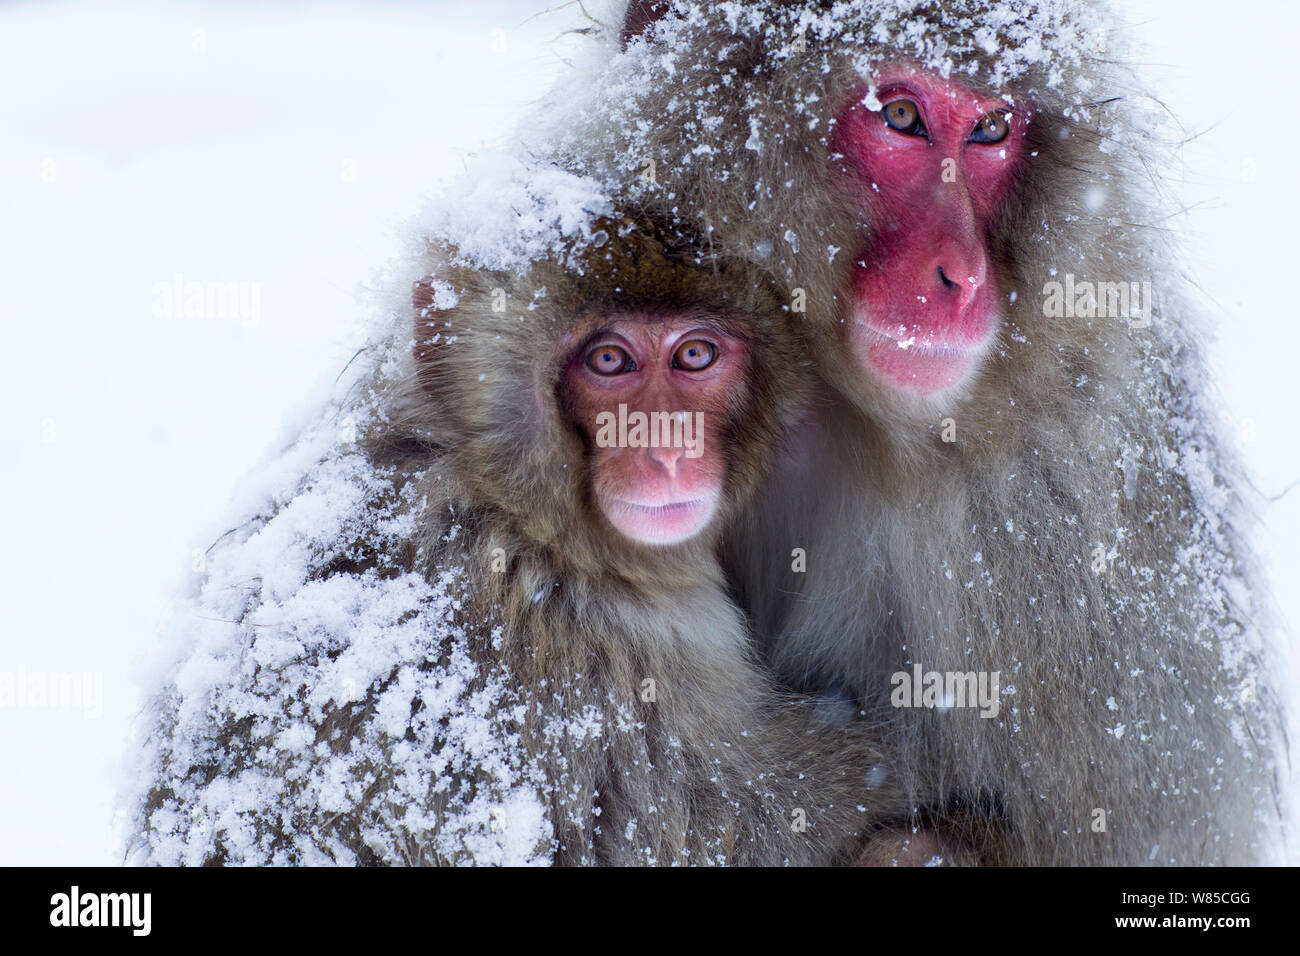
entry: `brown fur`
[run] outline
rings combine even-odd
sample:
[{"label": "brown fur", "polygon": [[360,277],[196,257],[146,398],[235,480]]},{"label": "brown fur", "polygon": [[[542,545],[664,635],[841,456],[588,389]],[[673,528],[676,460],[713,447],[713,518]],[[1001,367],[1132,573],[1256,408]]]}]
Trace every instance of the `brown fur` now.
[{"label": "brown fur", "polygon": [[[777,692],[768,673],[756,665],[743,618],[727,595],[716,555],[718,524],[684,545],[656,548],[629,543],[608,526],[591,502],[586,449],[558,394],[565,357],[595,325],[618,313],[701,312],[746,341],[753,356],[748,385],[728,409],[728,501],[735,508],[765,475],[770,450],[804,401],[807,373],[767,280],[737,262],[702,270],[691,252],[613,221],[600,223],[602,241],[557,263],[538,262],[522,275],[478,271],[456,263],[455,249],[431,245],[414,295],[416,316],[398,334],[405,356],[371,375],[365,388],[379,400],[361,441],[369,468],[389,489],[369,503],[392,529],[408,521],[413,533],[364,531],[319,558],[318,581],[345,574],[449,582],[450,605],[428,618],[426,648],[344,705],[335,692],[318,717],[254,671],[249,687],[195,741],[175,731],[177,702],[163,699],[153,736],[165,741],[136,836],[157,855],[215,863],[340,861],[451,864],[480,862],[472,843],[492,830],[488,823],[461,819],[477,794],[494,793],[495,769],[449,752],[414,704],[404,729],[398,713],[376,722],[393,683],[462,671],[454,636],[462,636],[473,674],[467,695],[493,684],[504,688],[491,716],[510,741],[507,774],[534,791],[555,837],[541,854],[555,864],[826,864],[851,861],[881,821],[908,817],[911,807],[865,725],[834,733],[815,719],[811,702]],[[244,799],[250,780],[269,795],[231,820],[213,789],[230,781]],[[304,749],[284,745],[284,713],[290,729],[311,720],[315,745]],[[872,859],[893,859],[894,833],[885,832]],[[498,288],[508,295],[504,312],[491,308]],[[421,746],[414,764],[395,750]]]},{"label": "brown fur", "polygon": [[[1237,863],[1268,859],[1278,824],[1274,767],[1279,721],[1255,627],[1268,616],[1239,526],[1245,519],[1233,462],[1221,449],[1207,407],[1198,318],[1159,218],[1163,146],[1144,131],[1146,105],[1127,68],[1073,38],[1107,22],[1107,9],[1091,2],[1060,18],[1051,4],[1023,4],[1013,25],[1063,37],[1062,54],[1009,76],[971,39],[969,19],[989,6],[977,0],[911,5],[929,48],[876,40],[866,5],[792,49],[800,12],[820,12],[826,3],[754,2],[754,18],[735,20],[703,0],[689,23],[668,17],[613,62],[597,84],[605,100],[558,141],[560,160],[617,182],[649,208],[670,208],[686,228],[706,230],[713,250],[764,265],[789,295],[802,288],[810,305],[801,332],[828,385],[815,415],[797,428],[775,476],[729,538],[727,573],[784,680],[802,690],[844,689],[892,727],[891,742],[918,803],[942,810],[958,799],[957,830],[985,847],[987,861],[1018,864]],[[860,82],[859,63],[926,56],[942,40],[964,81],[1035,105],[1023,174],[990,238],[1005,292],[1015,291],[997,351],[972,387],[924,420],[898,410],[855,366],[841,343],[854,252],[870,239],[871,222],[846,199],[828,133]],[[889,708],[889,676],[917,664],[930,671],[998,671],[1013,688],[998,719]],[[1150,329],[1134,329],[1124,319],[1049,318],[1039,290],[1068,272],[1093,281],[1152,281],[1159,298]],[[1107,188],[1103,209],[1090,208],[1085,195],[1096,184]],[[957,422],[956,444],[939,440],[941,417]],[[807,549],[808,573],[792,573],[789,553]],[[667,70],[659,47],[666,35],[677,52]],[[655,183],[636,178],[649,159],[655,160]],[[1104,571],[1091,569],[1097,547],[1108,553]],[[1094,832],[1095,810],[1105,810],[1106,831]],[[1003,31],[998,56],[1017,44]]]},{"label": "brown fur", "polygon": [[[563,359],[593,323],[616,313],[693,312],[719,317],[763,359],[750,369],[750,389],[727,412],[731,441],[728,495],[742,501],[764,471],[766,454],[784,426],[782,409],[800,408],[804,371],[783,331],[784,321],[768,287],[732,263],[715,274],[674,260],[674,253],[620,224],[604,223],[610,241],[585,255],[582,280],[549,263],[536,266],[525,280],[438,265],[432,272],[456,288],[460,302],[449,311],[432,310],[429,286],[416,291],[422,394],[409,395],[401,421],[439,463],[427,491],[431,501],[445,497],[467,532],[473,587],[468,614],[498,620],[505,636],[498,657],[548,716],[572,716],[578,705],[598,707],[607,731],[623,712],[638,725],[596,740],[552,743],[525,732],[557,777],[553,819],[565,822],[559,861],[611,863],[825,863],[845,859],[871,822],[903,810],[887,783],[873,794],[866,781],[884,768],[865,730],[842,737],[818,729],[806,703],[778,699],[767,676],[753,664],[743,620],[725,595],[710,536],[668,549],[631,544],[608,528],[591,501],[582,442],[555,399]],[[434,569],[442,560],[443,523],[430,521],[422,527],[421,549]],[[491,312],[491,291],[508,289],[511,302],[534,301],[528,311]],[[506,573],[490,572],[487,559],[495,547],[509,556]],[[658,701],[644,704],[637,692],[646,678],[655,680]],[[808,813],[807,833],[791,829],[795,807]]]}]

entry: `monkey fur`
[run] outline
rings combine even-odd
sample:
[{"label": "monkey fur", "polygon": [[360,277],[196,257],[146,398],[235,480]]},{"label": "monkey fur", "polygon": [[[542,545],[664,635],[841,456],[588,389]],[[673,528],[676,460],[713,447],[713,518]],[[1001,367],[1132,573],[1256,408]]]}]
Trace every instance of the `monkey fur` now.
[{"label": "monkey fur", "polygon": [[[1278,851],[1280,716],[1261,633],[1269,624],[1268,604],[1243,531],[1250,521],[1237,468],[1219,436],[1201,351],[1207,323],[1169,235],[1162,177],[1170,151],[1128,63],[1113,12],[1102,3],[866,0],[858,3],[682,1],[632,4],[622,50],[581,83],[593,93],[543,105],[550,113],[567,109],[547,147],[557,163],[603,179],[637,205],[705,234],[710,252],[748,260],[771,273],[789,304],[807,303],[796,325],[822,387],[809,416],[791,432],[772,476],[729,535],[724,565],[773,667],[791,689],[848,699],[887,727],[888,748],[917,804],[947,814],[990,864],[1242,864],[1268,861]],[[856,250],[871,248],[871,215],[845,201],[845,161],[830,145],[836,122],[880,63],[901,61],[952,76],[1033,112],[1023,164],[987,240],[1005,299],[996,347],[970,386],[921,418],[901,410],[861,373],[843,343]],[[920,671],[1000,673],[1002,711],[991,720],[970,709],[895,708],[890,681]],[[1145,319],[1053,316],[1043,303],[1048,284],[1069,274],[1082,282],[1150,282],[1157,295]],[[806,571],[791,565],[794,548],[806,553]]]},{"label": "monkey fur", "polygon": [[[206,698],[182,694],[184,667],[155,704],[151,789],[140,810],[133,855],[150,863],[286,863],[825,864],[852,861],[880,821],[909,819],[911,810],[866,725],[832,731],[815,718],[810,704],[779,693],[754,659],[743,618],[727,596],[710,531],[670,548],[629,543],[603,524],[591,500],[584,441],[566,418],[559,388],[570,333],[592,315],[689,311],[709,314],[752,347],[749,387],[728,410],[728,505],[734,508],[766,474],[766,459],[800,405],[805,370],[766,280],[737,262],[697,266],[691,253],[643,234],[625,222],[604,221],[596,243],[560,262],[538,261],[525,274],[469,268],[451,248],[431,243],[399,350],[366,381],[378,411],[362,422],[352,466],[364,479],[341,537],[313,553],[301,591],[383,581],[399,590],[372,640],[408,635],[344,695],[323,680],[368,634],[345,626],[325,639],[258,622],[273,600],[265,581],[254,582],[239,619],[242,664]],[[254,543],[311,496],[301,491],[242,540]],[[495,290],[506,291],[509,308],[493,310]]]}]

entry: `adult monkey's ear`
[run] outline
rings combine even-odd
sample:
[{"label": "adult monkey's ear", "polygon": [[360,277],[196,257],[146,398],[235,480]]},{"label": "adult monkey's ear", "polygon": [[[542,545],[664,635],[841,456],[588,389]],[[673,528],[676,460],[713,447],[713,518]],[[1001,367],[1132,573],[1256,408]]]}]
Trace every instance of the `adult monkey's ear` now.
[{"label": "adult monkey's ear", "polygon": [[671,0],[630,0],[627,10],[621,37],[624,50],[636,37],[641,35],[655,23],[667,14],[671,6]]}]

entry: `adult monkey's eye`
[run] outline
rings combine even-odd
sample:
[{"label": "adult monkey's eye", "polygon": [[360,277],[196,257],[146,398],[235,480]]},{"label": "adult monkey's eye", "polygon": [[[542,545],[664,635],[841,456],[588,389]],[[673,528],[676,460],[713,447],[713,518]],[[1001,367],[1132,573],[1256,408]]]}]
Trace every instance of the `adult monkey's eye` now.
[{"label": "adult monkey's eye", "polygon": [[924,125],[921,121],[920,112],[917,104],[910,100],[904,99],[897,99],[885,105],[882,110],[882,114],[886,122],[892,129],[908,135],[925,136],[926,132]]},{"label": "adult monkey's eye", "polygon": [[633,370],[635,366],[627,352],[619,346],[610,344],[598,347],[589,352],[586,359],[586,364],[589,369],[597,374],[604,376],[610,376]]},{"label": "adult monkey's eye", "polygon": [[970,142],[975,143],[997,143],[1004,139],[1009,131],[1009,124],[1007,114],[1002,111],[993,111],[983,116],[971,137]]},{"label": "adult monkey's eye", "polygon": [[688,371],[701,371],[712,365],[716,359],[718,349],[711,343],[702,339],[692,339],[680,345],[675,351],[673,357],[674,367]]}]

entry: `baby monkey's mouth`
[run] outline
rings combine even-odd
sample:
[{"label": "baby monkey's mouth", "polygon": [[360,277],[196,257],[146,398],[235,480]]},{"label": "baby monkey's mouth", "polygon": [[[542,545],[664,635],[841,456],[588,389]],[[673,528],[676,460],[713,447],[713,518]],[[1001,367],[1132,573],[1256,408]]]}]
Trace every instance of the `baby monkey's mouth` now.
[{"label": "baby monkey's mouth", "polygon": [[717,508],[717,495],[701,497],[647,501],[636,501],[612,497],[605,506],[606,515],[615,528],[624,535],[649,544],[672,544],[688,540],[706,527]]}]

